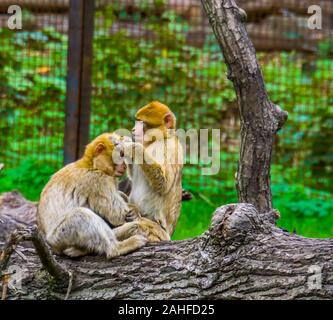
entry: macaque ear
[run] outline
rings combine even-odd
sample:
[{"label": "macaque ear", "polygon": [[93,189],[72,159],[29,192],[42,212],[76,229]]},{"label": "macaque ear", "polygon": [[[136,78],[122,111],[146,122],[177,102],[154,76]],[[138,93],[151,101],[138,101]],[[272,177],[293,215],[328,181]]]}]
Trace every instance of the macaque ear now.
[{"label": "macaque ear", "polygon": [[104,143],[98,143],[96,146],[94,151],[95,155],[99,155],[100,153],[106,149],[106,147]]},{"label": "macaque ear", "polygon": [[173,119],[172,114],[169,113],[165,115],[164,118],[164,123],[166,128],[168,129],[172,127],[173,125]]}]

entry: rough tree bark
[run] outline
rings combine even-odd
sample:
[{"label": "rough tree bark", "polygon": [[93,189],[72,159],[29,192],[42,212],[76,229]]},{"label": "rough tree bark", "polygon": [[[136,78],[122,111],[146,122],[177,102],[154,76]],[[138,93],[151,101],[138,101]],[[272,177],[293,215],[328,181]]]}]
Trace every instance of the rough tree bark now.
[{"label": "rough tree bark", "polygon": [[237,189],[240,202],[245,202],[254,204],[260,212],[269,212],[272,208],[272,197],[270,187],[270,169],[273,140],[277,130],[281,128],[287,117],[287,113],[283,111],[269,100],[265,87],[262,74],[256,58],[254,47],[247,34],[244,23],[246,19],[246,13],[238,8],[233,0],[201,0],[207,14],[228,66],[228,78],[233,82],[239,106],[241,123],[241,140],[239,166],[237,177]]},{"label": "rough tree bark", "polygon": [[[210,229],[201,236],[190,240],[166,242],[156,245],[150,245],[132,254],[107,261],[102,257],[89,256],[75,260],[57,257],[61,264],[75,276],[69,299],[218,299],[280,299],[333,298],[333,240],[306,239],[286,232],[274,226],[250,204],[232,204],[218,208],[214,214]],[[58,287],[46,271],[41,268],[40,260],[33,248],[18,246],[10,261],[10,265],[19,265],[24,271],[22,289],[16,293],[12,290],[8,290],[8,298],[17,299],[64,299],[67,287]],[[10,203],[4,199],[4,206],[10,209]],[[313,275],[320,270],[323,277]]]},{"label": "rough tree bark", "polygon": [[[74,276],[69,298],[74,299],[177,299],[181,298],[238,299],[301,299],[314,298],[333,299],[333,240],[308,239],[283,231],[275,226],[272,207],[269,174],[273,139],[276,132],[282,125],[286,118],[286,113],[269,101],[264,86],[263,80],[252,45],[243,26],[244,12],[238,9],[233,0],[202,0],[203,4],[222,49],[226,62],[229,66],[229,78],[233,81],[237,94],[242,122],[241,147],[237,184],[240,203],[223,206],[215,210],[209,230],[197,238],[181,241],[166,242],[155,245],[149,245],[134,253],[108,261],[101,257],[90,256],[79,259],[55,258],[62,265],[56,269],[69,271]],[[18,265],[26,271],[20,292],[8,291],[8,298],[38,299],[60,299],[65,297],[66,288],[60,285],[45,270],[50,270],[49,259],[43,258],[44,270],[33,248],[18,246],[14,252],[15,237],[11,237],[12,242],[7,245],[2,256],[2,267],[8,259],[8,252],[13,252],[9,263]],[[0,219],[4,220],[0,227],[6,224],[6,220],[11,218],[10,210],[18,211],[24,205],[33,216],[35,204],[21,200],[16,202],[16,209],[12,208],[10,197],[15,199],[19,195],[6,194],[0,202]],[[43,246],[37,245],[38,249],[43,253]]]}]

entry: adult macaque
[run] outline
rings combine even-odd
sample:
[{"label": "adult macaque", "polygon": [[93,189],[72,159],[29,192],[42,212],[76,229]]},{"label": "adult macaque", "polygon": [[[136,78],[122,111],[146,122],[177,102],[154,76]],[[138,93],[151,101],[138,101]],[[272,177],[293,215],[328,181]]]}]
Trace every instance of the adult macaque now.
[{"label": "adult macaque", "polygon": [[165,105],[157,101],[153,101],[136,112],[136,124],[132,131],[134,142],[126,141],[116,147],[123,151],[125,158],[128,163],[128,172],[129,176],[132,181],[132,188],[129,197],[129,202],[135,204],[142,216],[149,219],[157,224],[156,227],[165,230],[169,239],[174,231],[180,214],[182,195],[182,180],[183,152],[182,147],[175,133],[176,125],[176,118],[170,109]]},{"label": "adult macaque", "polygon": [[[128,215],[134,217],[138,214],[131,209],[117,189],[117,177],[123,175],[127,166],[123,163],[116,164],[113,160],[114,142],[119,137],[106,133],[99,136],[87,146],[83,158],[66,166],[52,176],[42,192],[37,213],[37,220],[38,226],[55,253],[75,257],[91,253],[104,254],[109,258],[125,254],[141,247],[147,242],[147,238],[142,235],[138,234],[138,223],[125,223]],[[107,222],[117,228],[111,229]]]}]

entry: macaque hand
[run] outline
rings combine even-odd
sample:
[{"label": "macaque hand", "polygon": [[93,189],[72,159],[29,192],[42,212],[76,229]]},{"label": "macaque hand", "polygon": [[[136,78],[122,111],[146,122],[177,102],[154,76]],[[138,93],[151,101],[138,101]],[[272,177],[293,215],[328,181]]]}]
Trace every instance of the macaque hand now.
[{"label": "macaque hand", "polygon": [[129,200],[127,195],[123,192],[118,190],[118,192],[122,198],[126,203],[128,203],[128,199]]},{"label": "macaque hand", "polygon": [[127,222],[131,222],[139,219],[140,217],[141,219],[141,216],[138,211],[137,207],[134,205],[129,205],[130,209],[126,215],[125,220]]}]

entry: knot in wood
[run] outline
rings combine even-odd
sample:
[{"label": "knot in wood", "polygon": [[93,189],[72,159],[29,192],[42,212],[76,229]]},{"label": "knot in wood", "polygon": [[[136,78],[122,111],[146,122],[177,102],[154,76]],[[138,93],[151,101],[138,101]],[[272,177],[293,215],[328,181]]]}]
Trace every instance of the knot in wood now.
[{"label": "knot in wood", "polygon": [[238,12],[239,16],[239,20],[243,23],[247,21],[247,15],[246,11],[241,8],[237,8],[239,9]]},{"label": "knot in wood", "polygon": [[262,229],[262,223],[263,223],[259,217],[259,214],[257,210],[253,205],[245,203],[241,203],[237,204],[232,204],[223,206],[218,208],[215,212],[212,219],[211,230],[212,235],[220,235],[225,241],[237,239],[239,240],[258,232]]}]

